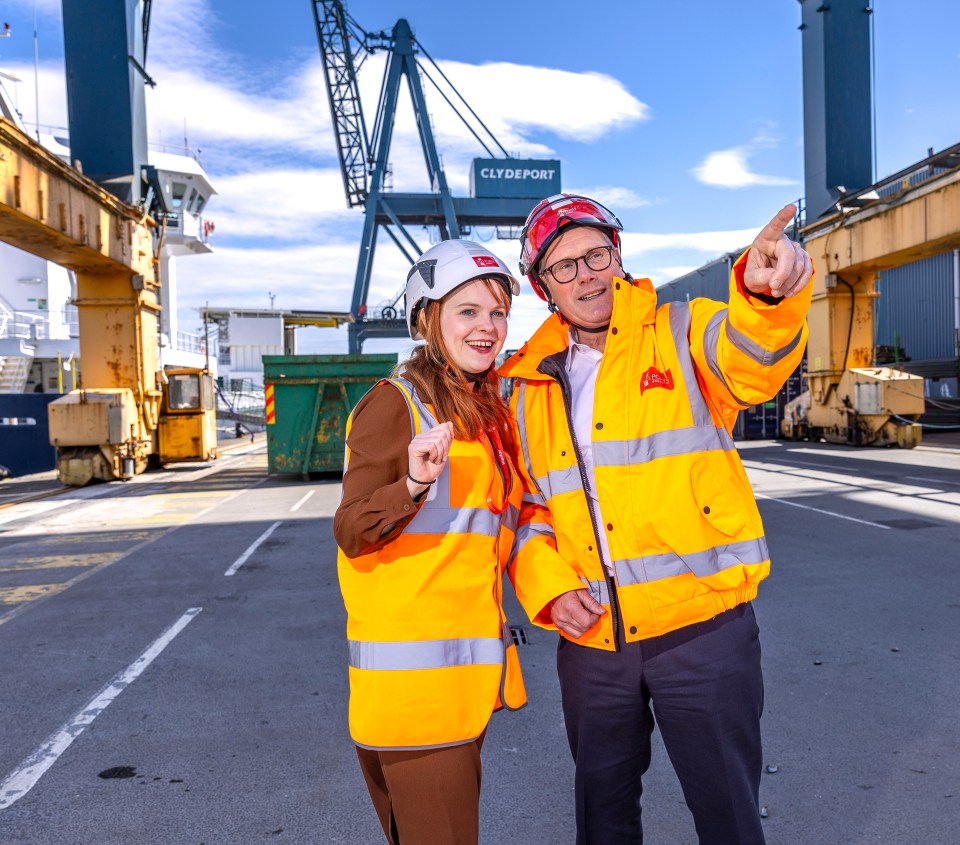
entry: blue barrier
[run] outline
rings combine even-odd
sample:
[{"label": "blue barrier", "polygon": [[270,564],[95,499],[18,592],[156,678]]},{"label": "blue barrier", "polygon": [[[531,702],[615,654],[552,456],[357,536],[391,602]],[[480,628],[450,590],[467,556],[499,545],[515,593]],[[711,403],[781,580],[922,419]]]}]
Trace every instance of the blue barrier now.
[{"label": "blue barrier", "polygon": [[0,394],[0,465],[8,469],[12,478],[54,469],[56,465],[56,451],[49,441],[48,404],[58,398],[60,394]]}]

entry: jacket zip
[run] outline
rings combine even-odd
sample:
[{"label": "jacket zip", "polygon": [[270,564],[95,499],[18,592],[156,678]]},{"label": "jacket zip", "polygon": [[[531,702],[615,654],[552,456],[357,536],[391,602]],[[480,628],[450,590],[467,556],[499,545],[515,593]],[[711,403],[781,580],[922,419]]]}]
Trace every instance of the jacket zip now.
[{"label": "jacket zip", "polygon": [[586,501],[597,546],[597,552],[608,588],[613,624],[613,635],[615,650],[620,651],[619,637],[621,620],[615,579],[604,564],[596,514],[594,510],[593,501],[588,492],[589,484],[573,424],[569,381],[564,367],[559,363],[558,356],[563,356],[567,352],[561,352],[544,358],[538,367],[538,372],[554,379],[560,385],[564,406],[565,414],[573,443],[584,494]]}]

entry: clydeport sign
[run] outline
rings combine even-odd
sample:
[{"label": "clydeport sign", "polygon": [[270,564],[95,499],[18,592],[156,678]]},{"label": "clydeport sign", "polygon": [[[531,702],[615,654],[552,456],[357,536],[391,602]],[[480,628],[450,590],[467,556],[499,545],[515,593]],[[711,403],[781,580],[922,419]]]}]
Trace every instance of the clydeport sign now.
[{"label": "clydeport sign", "polygon": [[539,199],[559,193],[561,189],[560,160],[488,159],[474,159],[470,175],[471,196],[478,198],[499,198],[497,197]]}]

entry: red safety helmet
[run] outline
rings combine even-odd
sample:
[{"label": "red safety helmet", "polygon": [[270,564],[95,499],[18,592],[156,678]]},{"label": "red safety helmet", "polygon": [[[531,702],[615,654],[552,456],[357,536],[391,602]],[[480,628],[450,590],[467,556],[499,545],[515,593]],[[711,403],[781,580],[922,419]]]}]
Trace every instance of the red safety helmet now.
[{"label": "red safety helmet", "polygon": [[520,236],[521,244],[520,273],[527,275],[536,294],[545,301],[550,302],[536,271],[536,266],[550,245],[566,225],[585,225],[603,229],[609,236],[613,245],[619,247],[618,233],[623,229],[622,223],[611,211],[601,204],[584,196],[568,194],[558,194],[541,201],[529,214]]}]

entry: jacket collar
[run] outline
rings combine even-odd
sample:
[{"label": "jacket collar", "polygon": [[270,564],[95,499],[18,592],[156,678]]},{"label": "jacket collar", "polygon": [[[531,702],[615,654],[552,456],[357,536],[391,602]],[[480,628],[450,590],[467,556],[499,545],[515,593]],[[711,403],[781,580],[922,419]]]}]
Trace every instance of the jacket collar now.
[{"label": "jacket collar", "polygon": [[[562,322],[558,314],[551,314],[541,325],[530,339],[499,368],[498,373],[501,377],[514,378],[541,379],[545,377],[538,369],[543,360],[549,356],[566,350],[569,345],[569,326]],[[618,338],[627,338],[639,325],[654,322],[657,302],[656,292],[650,280],[645,278],[628,281],[618,277],[614,279],[613,308],[610,326],[618,326]],[[613,339],[608,335],[607,342],[608,347]]]}]

